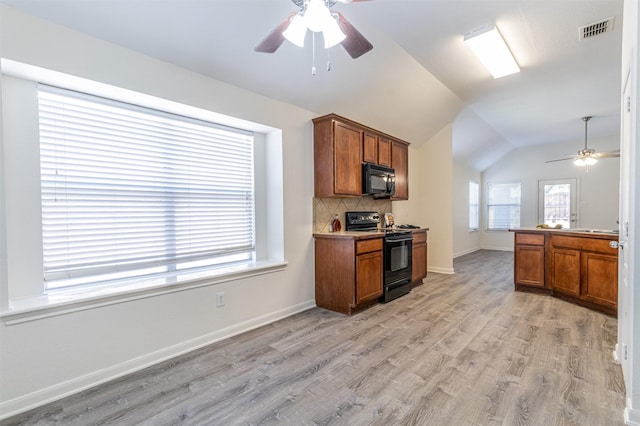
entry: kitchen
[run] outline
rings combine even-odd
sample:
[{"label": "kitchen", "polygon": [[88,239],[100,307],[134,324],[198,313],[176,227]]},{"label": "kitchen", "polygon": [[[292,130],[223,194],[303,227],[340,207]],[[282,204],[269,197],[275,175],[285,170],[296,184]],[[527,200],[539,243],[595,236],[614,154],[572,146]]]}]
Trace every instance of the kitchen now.
[{"label": "kitchen", "polygon": [[[313,211],[312,140],[312,119],[320,115],[309,111],[332,111],[330,107],[318,106],[300,108],[256,94],[161,61],[4,7],[2,13],[2,57],[29,64],[151,94],[160,98],[181,101],[206,109],[260,123],[268,123],[267,139],[280,137],[267,155],[283,165],[279,178],[276,173],[266,185],[280,186],[281,206],[278,210],[277,190],[270,201],[277,206],[268,206],[275,218],[267,218],[274,248],[288,264],[284,270],[261,276],[260,280],[245,278],[235,283],[221,283],[214,289],[199,289],[174,295],[180,303],[167,295],[65,314],[3,327],[1,340],[25,351],[3,352],[2,384],[10,383],[12,387],[3,390],[3,408],[14,409],[31,405],[111,377],[169,355],[167,348],[177,345],[183,350],[313,307],[313,252],[311,236]],[[370,121],[356,116],[348,117],[412,142],[409,153],[410,200],[395,203],[392,209],[399,223],[413,223],[429,228],[429,272],[453,273],[453,256],[479,247],[507,249],[509,235],[481,231],[469,233],[466,226],[455,225],[465,211],[468,179],[480,180],[480,174],[467,167],[465,161],[481,159],[483,151],[457,162],[443,160],[451,157],[459,130],[456,122],[436,119],[417,127],[415,136],[411,131],[399,131],[402,121],[391,115]],[[541,167],[545,160],[576,151],[581,143],[581,128],[578,122],[575,138],[558,146],[550,145],[534,159],[534,149],[515,152],[485,172],[484,181],[509,166],[511,176],[500,175],[499,179],[515,178],[516,169]],[[598,201],[603,196],[609,206],[618,204],[593,167],[588,174],[580,175],[583,189],[598,186],[598,193],[583,191],[585,216],[605,204]],[[458,110],[462,102],[437,87],[428,90],[429,102],[437,105],[412,116],[407,112],[405,121],[420,122],[424,116],[438,117],[446,111]],[[348,78],[336,71],[342,69],[348,76],[348,64],[335,55],[332,74],[318,73],[315,85],[326,89],[331,80]],[[50,371],[42,362],[43,357],[56,365],[65,365],[69,355],[83,359],[87,363]],[[226,293],[227,307],[211,310],[209,303],[216,292]],[[406,100],[417,89],[399,82],[398,96]],[[407,73],[423,74],[422,68],[399,57]],[[51,45],[39,45],[45,38],[21,37],[25,30],[32,34],[44,34]],[[600,148],[609,140],[594,133],[593,142]],[[532,211],[529,198],[523,197],[522,214]],[[16,291],[3,286],[3,302]],[[601,166],[615,168],[615,160],[601,161]],[[70,42],[77,48],[73,52],[65,51],[62,47]],[[289,63],[307,65],[306,56]],[[118,342],[119,350],[115,351],[105,342]],[[14,112],[3,105],[5,118]],[[418,147],[413,140],[429,142]],[[363,118],[369,107],[361,105]],[[8,83],[3,82],[3,95],[8,89]],[[55,55],[47,55],[46,48],[55,51]],[[609,169],[606,176],[615,175],[615,170]],[[138,312],[146,313],[142,323]],[[523,178],[523,184],[531,185],[530,180]],[[280,14],[270,11],[275,20]],[[127,67],[115,66],[124,63],[132,64]],[[147,341],[138,339],[143,332]],[[59,330],[73,330],[72,335]],[[235,307],[241,299],[242,309]],[[262,33],[272,24],[267,22]]]}]

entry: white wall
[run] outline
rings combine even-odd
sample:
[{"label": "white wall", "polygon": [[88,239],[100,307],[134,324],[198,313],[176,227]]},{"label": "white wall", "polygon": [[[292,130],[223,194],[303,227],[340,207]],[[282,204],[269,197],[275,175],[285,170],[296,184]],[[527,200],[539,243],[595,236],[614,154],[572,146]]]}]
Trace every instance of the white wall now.
[{"label": "white wall", "polygon": [[[2,7],[0,15],[1,57],[93,80],[282,129],[284,170],[284,231],[284,256],[288,263],[285,271],[85,310],[13,325],[0,323],[0,411],[2,416],[48,401],[195,347],[259,325],[314,305],[312,230],[313,159],[311,118],[317,115],[202,76],[102,41],[91,38]],[[215,294],[222,291],[226,294],[226,307],[215,308]],[[1,294],[6,304],[7,286],[0,275]],[[4,258],[4,232],[0,232],[1,254]],[[4,190],[0,187],[0,201],[4,200]]]},{"label": "white wall", "polygon": [[452,126],[448,125],[418,149],[409,148],[409,200],[393,202],[393,211],[399,223],[409,223],[429,228],[428,237],[428,270],[433,272],[453,274],[453,243],[452,158]]},{"label": "white wall", "polygon": [[[479,230],[473,231],[469,231],[469,181],[475,181],[482,189],[481,173],[469,166],[467,162],[463,161],[453,161],[453,177],[452,181],[453,191],[453,256],[456,257],[481,249]],[[482,223],[483,218],[481,214],[480,223]]]},{"label": "white wall", "polygon": [[[545,163],[545,161],[564,157],[564,155],[574,153],[583,147],[584,141],[579,133],[575,141],[513,150],[482,173],[482,210],[486,213],[486,190],[488,182],[508,182],[519,181],[521,185],[521,220],[520,227],[534,227],[537,223],[538,195],[537,190],[538,180],[544,179],[573,178],[578,179],[578,208],[579,228],[617,229],[619,190],[619,176],[620,162],[618,158],[602,159],[588,170],[573,165],[571,161]],[[513,250],[513,233],[505,231],[485,231],[486,223],[482,222],[481,227],[481,244],[484,249]],[[601,151],[619,149],[619,135],[614,135],[609,140],[596,139],[588,141],[589,147]],[[581,126],[578,122],[577,132],[581,132]]]}]

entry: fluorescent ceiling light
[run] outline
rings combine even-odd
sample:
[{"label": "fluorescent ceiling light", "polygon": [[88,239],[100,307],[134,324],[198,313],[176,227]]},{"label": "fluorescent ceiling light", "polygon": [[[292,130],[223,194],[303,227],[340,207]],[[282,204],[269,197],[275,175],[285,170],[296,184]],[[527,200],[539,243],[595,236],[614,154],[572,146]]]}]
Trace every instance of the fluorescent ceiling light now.
[{"label": "fluorescent ceiling light", "polygon": [[464,40],[469,47],[493,76],[496,79],[501,77],[519,72],[520,69],[504,40],[495,25],[489,25],[465,35]]}]

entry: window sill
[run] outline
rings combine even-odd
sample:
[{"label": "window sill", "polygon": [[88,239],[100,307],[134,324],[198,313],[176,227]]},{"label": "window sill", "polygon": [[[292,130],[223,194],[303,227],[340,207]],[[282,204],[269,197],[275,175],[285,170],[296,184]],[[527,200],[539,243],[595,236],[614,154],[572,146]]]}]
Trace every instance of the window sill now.
[{"label": "window sill", "polygon": [[235,267],[193,274],[182,279],[175,284],[159,283],[155,280],[149,283],[137,283],[135,289],[119,287],[105,287],[97,289],[84,289],[72,291],[58,291],[43,295],[10,299],[8,308],[0,314],[0,319],[8,326],[47,318],[90,309],[183,291],[280,271],[284,270],[287,265],[287,261],[272,261],[270,262],[258,262],[240,267]]}]

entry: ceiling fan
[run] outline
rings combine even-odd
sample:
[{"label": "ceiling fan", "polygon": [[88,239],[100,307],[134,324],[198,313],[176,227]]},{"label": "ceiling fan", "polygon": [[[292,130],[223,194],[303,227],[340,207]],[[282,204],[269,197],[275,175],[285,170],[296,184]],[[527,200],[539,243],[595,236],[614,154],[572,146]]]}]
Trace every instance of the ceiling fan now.
[{"label": "ceiling fan", "polygon": [[584,148],[578,151],[576,155],[567,155],[567,158],[551,160],[546,161],[546,163],[561,161],[573,160],[575,166],[589,166],[595,164],[601,158],[609,158],[620,157],[620,151],[618,150],[597,153],[594,149],[588,148],[587,143],[587,133],[588,121],[593,117],[589,116],[586,116],[581,118],[584,121],[585,125]]},{"label": "ceiling fan", "polygon": [[369,0],[291,0],[295,5],[300,8],[300,12],[291,12],[254,50],[258,52],[273,53],[281,46],[286,39],[299,46],[303,47],[307,29],[316,32],[322,32],[325,40],[325,47],[330,47],[340,43],[350,56],[355,59],[370,51],[374,47],[340,12],[330,10],[337,3],[349,3]]}]

